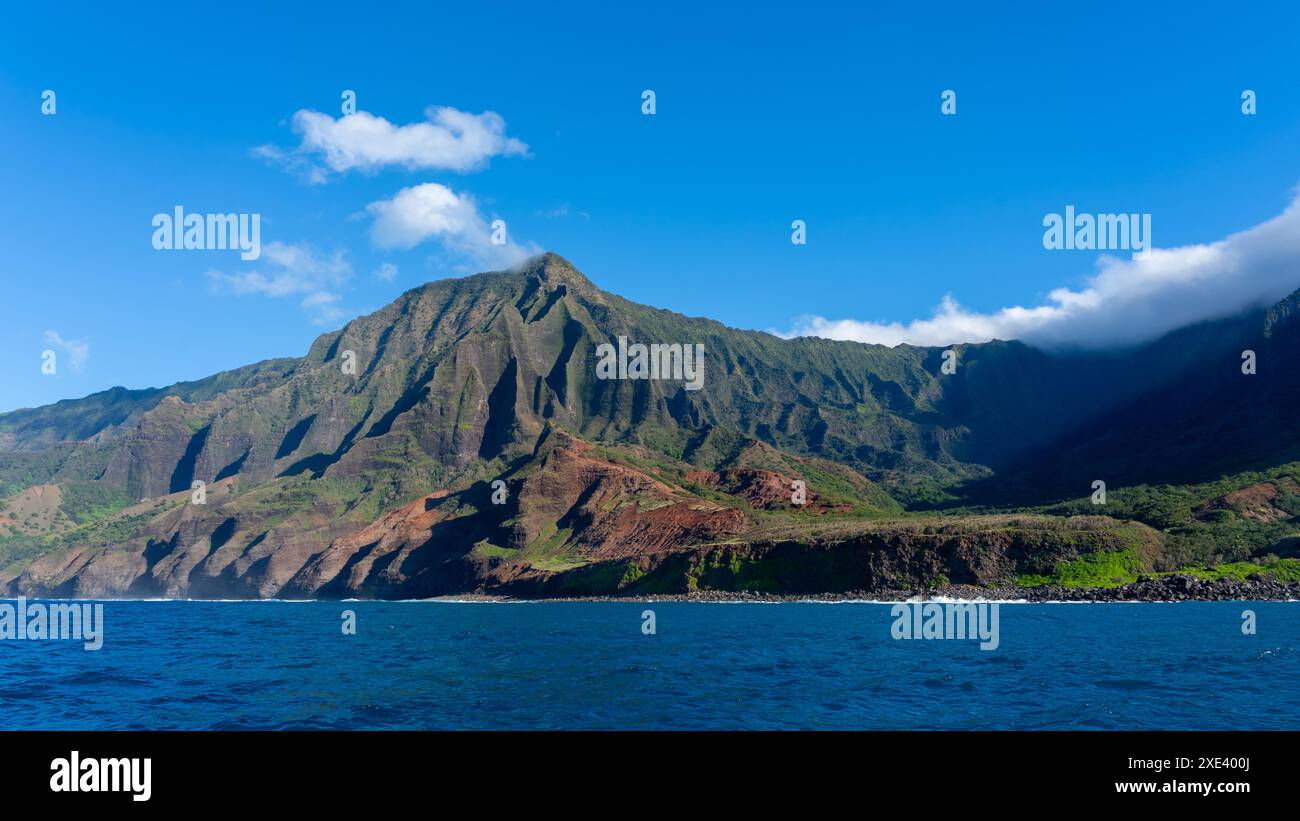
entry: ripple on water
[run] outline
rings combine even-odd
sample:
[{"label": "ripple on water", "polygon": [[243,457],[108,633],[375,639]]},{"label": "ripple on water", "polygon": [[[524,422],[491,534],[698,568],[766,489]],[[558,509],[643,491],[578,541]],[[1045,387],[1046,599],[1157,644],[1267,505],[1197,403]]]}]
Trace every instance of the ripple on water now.
[{"label": "ripple on water", "polygon": [[1261,636],[1242,636],[1237,602],[1074,607],[1024,604],[1002,608],[1000,647],[985,652],[972,642],[903,642],[890,639],[888,605],[864,603],[833,607],[810,604],[716,606],[657,601],[658,634],[640,633],[643,603],[535,603],[526,609],[458,604],[351,602],[360,628],[355,636],[340,635],[337,603],[258,603],[110,602],[104,650],[89,653],[65,643],[0,643],[0,726],[15,729],[191,729],[544,728],[1185,729],[1226,727],[1241,721],[1277,729],[1300,729],[1300,606],[1255,602]]}]

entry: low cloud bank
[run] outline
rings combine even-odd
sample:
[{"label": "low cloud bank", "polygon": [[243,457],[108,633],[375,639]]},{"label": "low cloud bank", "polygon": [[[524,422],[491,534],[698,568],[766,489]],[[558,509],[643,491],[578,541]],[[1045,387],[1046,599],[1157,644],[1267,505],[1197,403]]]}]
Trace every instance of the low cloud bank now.
[{"label": "low cloud bank", "polygon": [[982,314],[963,307],[950,295],[944,297],[932,317],[903,324],[807,316],[799,317],[783,337],[812,336],[894,346],[902,343],[932,346],[1016,339],[1042,347],[1110,348],[1145,342],[1192,323],[1229,316],[1278,301],[1300,287],[1300,198],[1298,194],[1279,216],[1215,242],[1164,249],[1156,248],[1130,259],[1102,257],[1097,271],[1080,291],[1061,287],[1050,292],[1047,304],[1029,307],[1015,306]]}]

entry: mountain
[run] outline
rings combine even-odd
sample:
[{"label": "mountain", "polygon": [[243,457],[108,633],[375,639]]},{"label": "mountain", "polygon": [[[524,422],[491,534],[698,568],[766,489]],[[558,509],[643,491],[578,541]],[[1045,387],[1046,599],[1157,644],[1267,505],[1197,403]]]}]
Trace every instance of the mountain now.
[{"label": "mountain", "polygon": [[[1299,522],[1293,481],[1300,427],[1290,422],[1298,394],[1296,296],[1231,320],[1185,328],[1138,349],[1104,352],[1044,352],[1014,341],[954,346],[956,371],[944,373],[944,349],[780,338],[632,303],[598,288],[559,255],[545,254],[511,270],[431,282],[315,341],[303,358],[271,360],[169,388],[109,391],[0,417],[0,586],[27,595],[242,597],[411,597],[468,592],[550,595],[748,589],[787,592],[900,589],[1068,577],[1097,556],[1124,557],[1117,578],[1227,560],[1285,561]],[[636,372],[637,344],[702,348],[696,385],[687,369],[655,379],[602,378],[611,355]],[[1266,484],[1279,514],[1265,522],[1224,497]],[[1095,478],[1106,481],[1113,501],[1081,508]],[[1259,373],[1241,373],[1241,350],[1255,350]],[[796,481],[806,486],[806,504],[791,503]]]}]

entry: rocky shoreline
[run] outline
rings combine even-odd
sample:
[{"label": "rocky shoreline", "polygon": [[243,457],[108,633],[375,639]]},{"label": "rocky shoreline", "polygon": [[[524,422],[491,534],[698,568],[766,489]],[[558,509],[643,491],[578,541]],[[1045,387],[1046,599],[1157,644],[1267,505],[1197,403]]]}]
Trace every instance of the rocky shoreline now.
[{"label": "rocky shoreline", "polygon": [[[1039,603],[1058,602],[1102,603],[1113,602],[1251,601],[1300,601],[1300,583],[1278,582],[1263,576],[1240,581],[1230,579],[1208,580],[1189,574],[1174,574],[1169,576],[1141,578],[1135,582],[1113,587],[1066,587],[1055,585],[1028,587],[1011,584],[990,586],[954,585],[932,589],[855,590],[817,593],[776,593],[745,591],[705,590],[688,593],[570,596],[517,596],[480,592],[449,594],[423,599],[392,599],[359,597],[309,599],[272,597],[278,601],[424,601],[459,602],[686,602],[709,603],[858,602],[899,602],[913,600],[986,601]],[[114,600],[122,597],[72,596],[33,596],[39,598],[83,600]],[[206,598],[143,597],[129,600],[210,601]],[[256,601],[269,599],[245,598],[224,601]]]},{"label": "rocky shoreline", "polygon": [[[740,602],[769,603],[804,601],[828,602],[871,601],[893,602],[919,598],[977,601],[1079,602],[1270,601],[1300,601],[1300,584],[1276,582],[1265,578],[1246,580],[1206,580],[1187,573],[1155,578],[1143,578],[1136,582],[1110,588],[1069,588],[1056,585],[1029,587],[1010,585],[991,587],[959,585],[933,590],[848,591],[835,593],[779,594],[744,591],[700,591],[696,593],[624,596],[549,597],[532,601],[611,602],[623,601]],[[481,594],[440,597],[445,600],[474,601],[506,601],[519,599]]]}]

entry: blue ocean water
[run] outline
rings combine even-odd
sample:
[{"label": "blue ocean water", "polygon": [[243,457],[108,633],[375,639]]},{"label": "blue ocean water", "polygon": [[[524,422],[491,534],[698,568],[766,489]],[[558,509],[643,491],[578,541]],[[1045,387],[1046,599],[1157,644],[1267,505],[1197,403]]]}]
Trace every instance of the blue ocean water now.
[{"label": "blue ocean water", "polygon": [[[493,728],[558,729],[1300,729],[1300,603],[1002,604],[999,648],[982,652],[975,641],[893,640],[889,605],[869,603],[707,604],[703,603],[197,602],[105,601],[103,649],[87,653],[79,641],[0,641],[0,729],[394,729]],[[1257,635],[1242,635],[1242,611],[1257,615]],[[343,610],[356,613],[357,635],[342,634]],[[655,611],[656,634],[642,633],[642,612]]]}]

